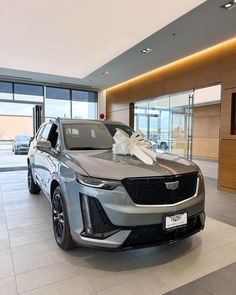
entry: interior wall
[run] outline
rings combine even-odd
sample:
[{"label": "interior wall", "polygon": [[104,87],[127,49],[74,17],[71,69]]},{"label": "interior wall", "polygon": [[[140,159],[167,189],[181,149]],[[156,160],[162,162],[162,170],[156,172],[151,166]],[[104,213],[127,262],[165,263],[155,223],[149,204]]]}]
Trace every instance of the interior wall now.
[{"label": "interior wall", "polygon": [[220,118],[220,104],[215,104],[211,105],[199,106],[193,108],[193,120],[192,149],[192,153],[193,157],[198,157],[216,160],[218,160],[219,146],[219,140]]},{"label": "interior wall", "polygon": [[0,140],[12,140],[14,139],[16,135],[27,135],[32,136],[33,134],[33,124],[32,117],[14,116],[6,116],[0,115]]},{"label": "interior wall", "polygon": [[231,105],[231,101],[232,93],[236,92],[236,39],[233,39],[191,56],[166,66],[127,82],[111,88],[107,90],[106,100],[107,118],[114,119],[128,123],[130,117],[126,118],[126,113],[129,117],[129,104],[133,102],[172,93],[180,92],[186,90],[208,86],[221,83],[222,89],[220,127],[219,164],[218,187],[223,190],[230,191],[236,193],[236,160],[234,147],[236,146],[236,135],[230,135]]}]

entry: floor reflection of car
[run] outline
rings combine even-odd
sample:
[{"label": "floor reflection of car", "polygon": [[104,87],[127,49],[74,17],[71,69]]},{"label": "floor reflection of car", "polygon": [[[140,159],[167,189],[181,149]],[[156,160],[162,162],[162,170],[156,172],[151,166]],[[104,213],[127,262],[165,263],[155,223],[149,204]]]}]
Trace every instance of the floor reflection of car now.
[{"label": "floor reflection of car", "polygon": [[22,153],[27,154],[29,149],[29,145],[30,143],[31,137],[27,135],[16,135],[15,138],[12,143],[12,152],[13,150],[14,154],[18,154]]}]

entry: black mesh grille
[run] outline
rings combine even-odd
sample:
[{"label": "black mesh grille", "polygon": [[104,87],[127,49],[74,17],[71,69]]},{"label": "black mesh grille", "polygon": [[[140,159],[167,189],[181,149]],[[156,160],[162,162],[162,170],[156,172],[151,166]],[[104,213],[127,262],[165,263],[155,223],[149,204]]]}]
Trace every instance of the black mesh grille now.
[{"label": "black mesh grille", "polygon": [[[158,205],[173,204],[187,199],[191,197],[195,194],[196,190],[197,182],[197,173],[184,174],[186,175],[176,176],[157,177],[149,178],[126,178],[121,181],[134,203],[142,205]],[[179,181],[178,187],[174,190],[168,189],[167,188],[165,183]]]},{"label": "black mesh grille", "polygon": [[157,225],[141,226],[134,228],[122,246],[122,248],[132,247],[137,246],[150,246],[156,244],[160,244],[167,243],[181,239],[189,236],[199,231],[203,228],[199,215],[188,219],[188,224],[185,226],[169,230],[164,230],[161,224]]},{"label": "black mesh grille", "polygon": [[89,198],[89,204],[90,214],[92,222],[92,225],[94,233],[101,234],[108,233],[113,231],[117,229],[112,225],[100,203],[96,198],[90,197]]}]

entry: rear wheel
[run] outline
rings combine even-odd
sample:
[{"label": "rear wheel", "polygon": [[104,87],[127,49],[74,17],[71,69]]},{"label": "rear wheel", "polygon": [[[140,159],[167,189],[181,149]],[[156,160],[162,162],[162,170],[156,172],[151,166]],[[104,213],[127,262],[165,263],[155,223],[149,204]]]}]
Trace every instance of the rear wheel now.
[{"label": "rear wheel", "polygon": [[67,250],[75,247],[76,245],[72,238],[71,234],[70,229],[67,211],[65,200],[62,192],[60,187],[58,186],[55,190],[52,197],[52,218],[54,234],[55,239],[57,243],[63,250]]},{"label": "rear wheel", "polygon": [[38,194],[40,192],[40,188],[39,187],[34,181],[31,168],[32,167],[28,166],[28,189],[31,194]]}]

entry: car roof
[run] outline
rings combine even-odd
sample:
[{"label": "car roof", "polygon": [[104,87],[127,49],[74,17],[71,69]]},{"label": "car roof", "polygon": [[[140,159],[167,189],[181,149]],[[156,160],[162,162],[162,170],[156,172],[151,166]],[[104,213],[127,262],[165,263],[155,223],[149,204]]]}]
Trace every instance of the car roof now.
[{"label": "car roof", "polygon": [[79,123],[77,124],[82,123],[100,123],[106,125],[112,125],[110,124],[115,125],[117,124],[122,125],[126,125],[121,122],[115,121],[104,120],[106,121],[100,120],[84,119],[62,119],[58,118],[58,119],[53,119],[49,121],[54,122],[56,120],[56,121],[61,123],[62,124]]}]

